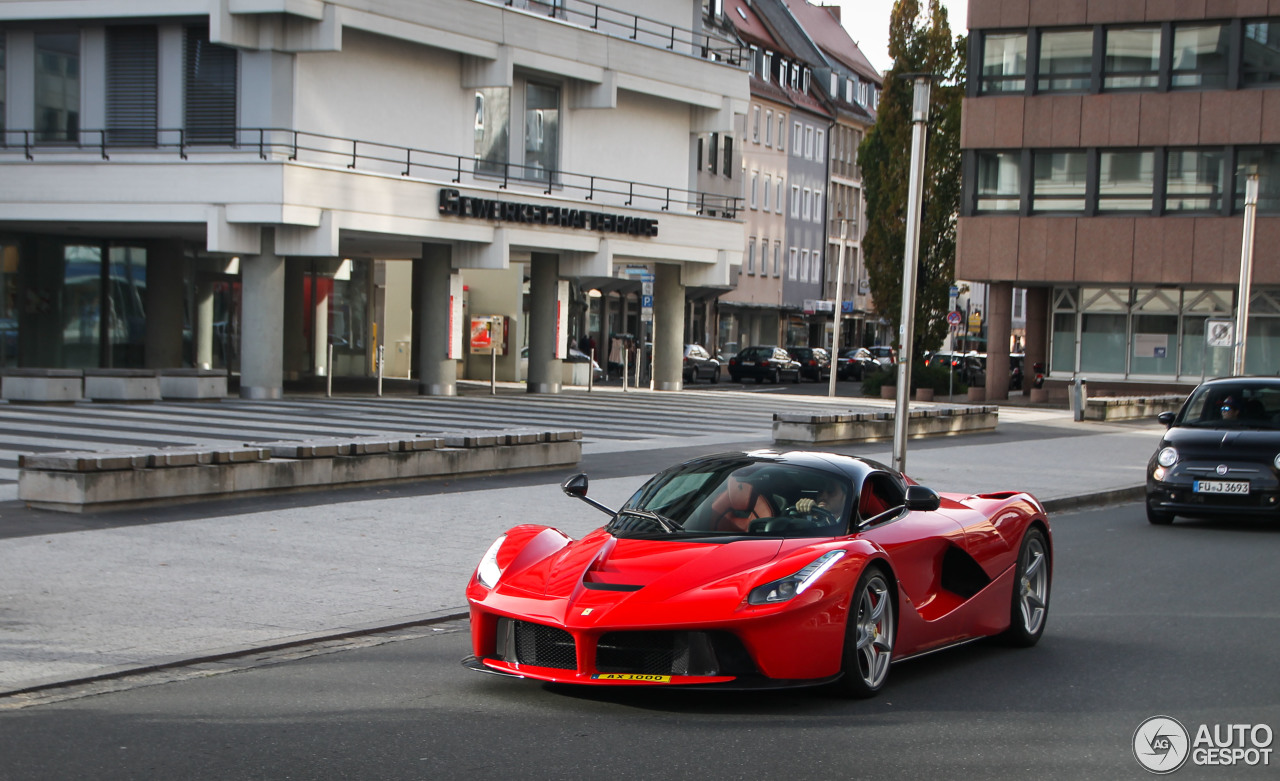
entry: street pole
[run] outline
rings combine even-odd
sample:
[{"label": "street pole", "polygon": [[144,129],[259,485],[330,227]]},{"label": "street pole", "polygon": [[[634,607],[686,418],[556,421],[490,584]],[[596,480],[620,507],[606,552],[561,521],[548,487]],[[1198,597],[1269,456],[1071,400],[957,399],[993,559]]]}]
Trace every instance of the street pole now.
[{"label": "street pole", "polygon": [[930,74],[913,74],[914,86],[912,120],[912,147],[906,221],[906,229],[899,338],[898,375],[895,409],[894,443],[892,465],[898,471],[905,471],[914,322],[916,273],[918,263],[925,150],[931,83]]},{"label": "street pole", "polygon": [[848,219],[841,219],[840,242],[837,253],[838,263],[834,304],[834,321],[829,383],[828,397],[836,397],[836,388],[843,300],[844,262],[848,224]]},{"label": "street pole", "polygon": [[1246,182],[1245,206],[1243,224],[1243,233],[1236,327],[1236,342],[1234,354],[1233,376],[1241,376],[1245,374],[1246,345],[1246,334],[1249,312],[1251,281],[1254,252],[1254,233],[1259,185],[1259,176],[1256,170],[1249,173]]}]

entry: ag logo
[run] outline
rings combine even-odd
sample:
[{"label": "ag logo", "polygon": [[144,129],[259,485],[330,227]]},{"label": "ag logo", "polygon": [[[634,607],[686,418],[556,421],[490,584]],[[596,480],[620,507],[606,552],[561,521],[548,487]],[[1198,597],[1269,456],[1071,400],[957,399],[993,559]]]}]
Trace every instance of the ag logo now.
[{"label": "ag logo", "polygon": [[1177,770],[1185,763],[1189,754],[1189,736],[1182,724],[1175,719],[1165,716],[1156,716],[1143,721],[1134,733],[1133,742],[1133,750],[1135,758],[1146,770],[1156,774],[1166,774]]}]

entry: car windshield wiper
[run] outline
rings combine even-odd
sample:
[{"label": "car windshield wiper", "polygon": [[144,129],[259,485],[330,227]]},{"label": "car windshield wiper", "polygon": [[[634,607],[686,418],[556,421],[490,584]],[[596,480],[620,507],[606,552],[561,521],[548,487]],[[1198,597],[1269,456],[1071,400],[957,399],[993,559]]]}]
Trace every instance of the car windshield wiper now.
[{"label": "car windshield wiper", "polygon": [[673,520],[653,511],[630,508],[624,508],[618,512],[618,517],[627,516],[642,518],[654,521],[666,532],[670,534],[675,534],[682,531],[681,527]]}]

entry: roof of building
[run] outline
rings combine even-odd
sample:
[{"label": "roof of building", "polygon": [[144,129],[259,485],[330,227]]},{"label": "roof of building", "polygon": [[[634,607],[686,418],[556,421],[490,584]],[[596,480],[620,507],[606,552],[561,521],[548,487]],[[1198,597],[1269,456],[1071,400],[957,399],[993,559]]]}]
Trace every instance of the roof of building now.
[{"label": "roof of building", "polygon": [[882,84],[882,77],[851,38],[839,19],[839,7],[814,5],[804,0],[784,0],[791,13],[817,46],[825,53],[868,80],[878,84]]}]

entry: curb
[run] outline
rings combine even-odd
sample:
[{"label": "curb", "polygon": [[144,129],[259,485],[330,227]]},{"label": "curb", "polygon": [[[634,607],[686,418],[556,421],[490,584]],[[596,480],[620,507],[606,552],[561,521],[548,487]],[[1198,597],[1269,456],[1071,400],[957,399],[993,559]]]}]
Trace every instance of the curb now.
[{"label": "curb", "polygon": [[1134,487],[1115,489],[1099,492],[1042,501],[1042,504],[1047,512],[1056,512],[1068,510],[1124,503],[1145,499],[1146,486],[1142,485]]}]

